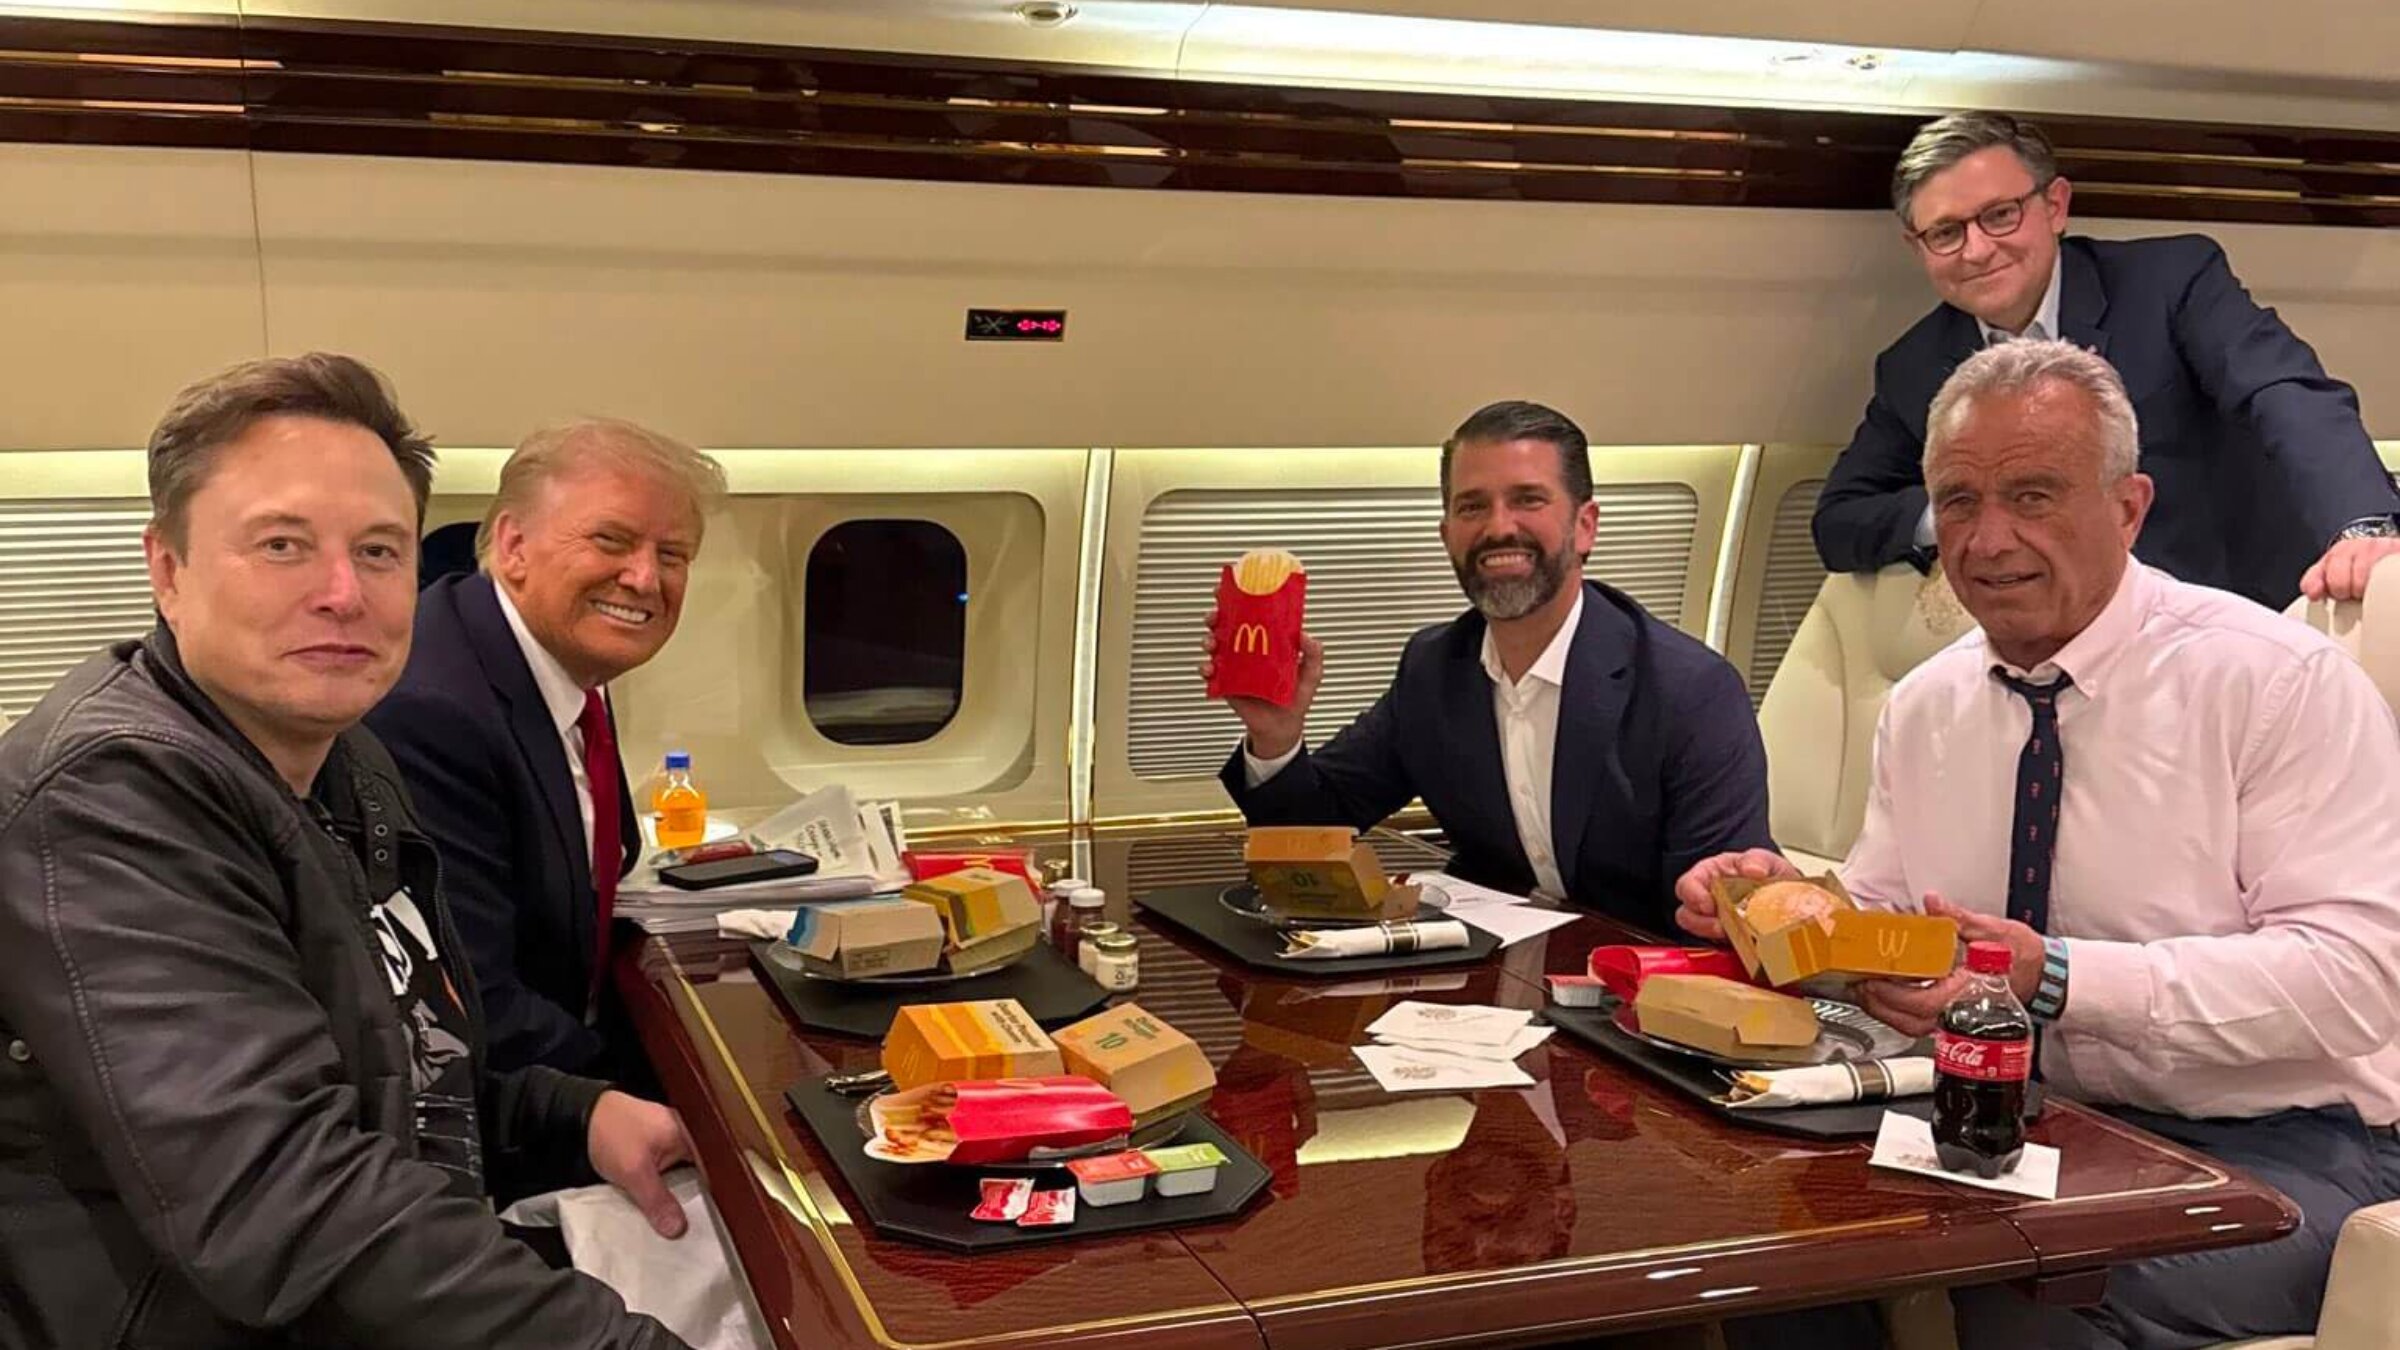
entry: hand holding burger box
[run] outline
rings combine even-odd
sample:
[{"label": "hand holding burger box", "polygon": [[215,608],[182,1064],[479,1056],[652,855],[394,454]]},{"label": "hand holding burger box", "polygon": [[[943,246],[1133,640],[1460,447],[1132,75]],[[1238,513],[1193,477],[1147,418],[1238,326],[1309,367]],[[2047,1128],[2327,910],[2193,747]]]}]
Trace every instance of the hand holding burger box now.
[{"label": "hand holding burger box", "polygon": [[1287,551],[1253,550],[1223,570],[1217,590],[1213,634],[1215,641],[1206,692],[1210,698],[1244,697],[1261,699],[1278,707],[1289,707],[1294,700],[1301,664],[1301,643],[1306,575],[1298,559]]},{"label": "hand holding burger box", "polygon": [[1710,889],[1728,940],[1750,975],[1774,986],[1787,986],[1821,973],[1930,979],[1948,975],[1956,963],[1958,927],[1950,918],[1866,910],[1857,906],[1834,875],[1815,878],[1760,880],[1737,876],[1717,877]]}]

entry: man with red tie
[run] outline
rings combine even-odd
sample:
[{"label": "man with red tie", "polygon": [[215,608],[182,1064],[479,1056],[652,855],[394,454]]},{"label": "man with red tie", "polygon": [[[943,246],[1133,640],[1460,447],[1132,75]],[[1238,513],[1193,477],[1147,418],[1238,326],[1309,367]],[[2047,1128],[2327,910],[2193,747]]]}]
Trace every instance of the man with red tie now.
[{"label": "man with red tie", "polygon": [[621,1034],[613,1045],[601,1019],[612,906],[618,882],[640,854],[640,833],[616,746],[606,685],[655,656],[674,631],[707,509],[725,490],[721,468],[688,446],[630,423],[594,418],[536,432],[511,455],[475,543],[480,572],[434,581],[419,598],[412,655],[403,678],[367,721],[390,749],[443,860],[445,886],[486,1007],[492,1062],[503,1069],[534,1063],[621,1079],[642,1077],[637,1047]]}]

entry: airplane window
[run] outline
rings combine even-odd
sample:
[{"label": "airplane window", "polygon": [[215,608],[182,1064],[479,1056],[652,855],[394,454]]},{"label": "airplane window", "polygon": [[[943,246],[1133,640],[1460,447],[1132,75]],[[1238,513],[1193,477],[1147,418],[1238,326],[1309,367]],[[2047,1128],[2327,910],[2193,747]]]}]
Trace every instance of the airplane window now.
[{"label": "airplane window", "polygon": [[941,731],[955,716],[961,698],[969,591],[965,551],[959,539],[943,526],[924,520],[868,519],[847,521],[828,530],[811,549],[806,572],[804,698],[808,717],[822,736],[847,745],[895,745],[926,741]]}]

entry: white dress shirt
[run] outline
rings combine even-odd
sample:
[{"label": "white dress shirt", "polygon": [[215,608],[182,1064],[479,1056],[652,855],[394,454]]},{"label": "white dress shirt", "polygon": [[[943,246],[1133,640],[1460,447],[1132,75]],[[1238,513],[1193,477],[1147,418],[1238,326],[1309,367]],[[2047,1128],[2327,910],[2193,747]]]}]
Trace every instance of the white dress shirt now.
[{"label": "white dress shirt", "polygon": [[[2189,585],[2133,562],[2105,610],[2049,662],[2011,675],[2046,683],[2064,671],[2075,683],[2057,699],[2064,774],[2047,931],[2067,940],[2068,1003],[2045,1041],[2044,1072],[2067,1095],[2197,1117],[2251,1117],[2286,1108],[2352,1103],[2372,1125],[2400,1118],[2400,727],[2364,671],[2324,635],[2230,593]],[[1913,910],[1928,891],[1970,910],[2005,915],[2017,761],[2032,724],[2028,703],[1991,675],[1999,661],[1977,629],[1938,653],[1896,685],[1878,727],[1867,819],[1841,875],[1860,900]]]},{"label": "white dress shirt", "polygon": [[[1505,781],[1520,841],[1535,876],[1537,895],[1564,902],[1568,891],[1559,870],[1551,826],[1552,786],[1560,702],[1568,659],[1585,602],[1579,586],[1577,597],[1560,629],[1520,682],[1509,679],[1488,625],[1480,657],[1492,685]],[[1270,761],[1251,755],[1246,738],[1243,745],[1246,783],[1255,790],[1296,758],[1299,746]]]},{"label": "white dress shirt", "polygon": [[[2022,331],[2013,333],[1976,319],[1985,347],[2013,340],[2041,340],[2058,338],[2062,264],[2054,257],[2050,278],[2035,316]],[[1933,510],[1930,502],[1918,521],[1914,542],[1921,548],[1934,546],[1936,539]]]},{"label": "white dress shirt", "polygon": [[578,725],[585,703],[585,693],[554,656],[532,636],[505,587],[495,582],[493,589],[504,616],[526,660],[553,724],[557,727],[576,795],[583,831],[584,855],[588,863],[593,851],[594,810],[592,789],[585,763],[584,738]]}]

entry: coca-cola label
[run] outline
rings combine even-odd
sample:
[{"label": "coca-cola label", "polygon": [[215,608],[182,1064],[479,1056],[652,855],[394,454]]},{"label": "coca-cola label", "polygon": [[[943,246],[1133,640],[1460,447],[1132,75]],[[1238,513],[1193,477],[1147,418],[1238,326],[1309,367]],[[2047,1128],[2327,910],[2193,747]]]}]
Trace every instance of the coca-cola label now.
[{"label": "coca-cola label", "polygon": [[1937,1072],[1974,1081],[1997,1082],[2023,1081],[2029,1077],[2032,1058],[2031,1039],[1994,1040],[1958,1035],[1940,1030],[1935,1038]]}]

